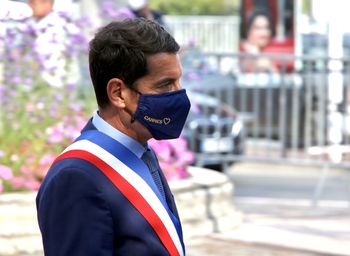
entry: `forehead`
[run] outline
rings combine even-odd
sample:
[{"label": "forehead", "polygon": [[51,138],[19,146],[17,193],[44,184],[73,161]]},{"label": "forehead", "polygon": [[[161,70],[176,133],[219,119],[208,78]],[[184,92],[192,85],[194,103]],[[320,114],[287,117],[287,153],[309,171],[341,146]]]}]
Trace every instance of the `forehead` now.
[{"label": "forehead", "polygon": [[269,21],[267,17],[262,15],[257,15],[259,16],[256,16],[253,22],[253,25],[264,25],[264,26],[269,24]]},{"label": "forehead", "polygon": [[53,0],[28,0],[28,3],[31,4],[45,4],[49,3],[52,4],[53,2]]},{"label": "forehead", "polygon": [[175,78],[179,78],[181,75],[181,65],[179,57],[179,55],[175,53],[156,53],[158,54],[154,54],[147,56],[147,61],[148,73],[145,77],[145,78],[149,77],[154,79],[166,76],[168,76],[175,79]]}]

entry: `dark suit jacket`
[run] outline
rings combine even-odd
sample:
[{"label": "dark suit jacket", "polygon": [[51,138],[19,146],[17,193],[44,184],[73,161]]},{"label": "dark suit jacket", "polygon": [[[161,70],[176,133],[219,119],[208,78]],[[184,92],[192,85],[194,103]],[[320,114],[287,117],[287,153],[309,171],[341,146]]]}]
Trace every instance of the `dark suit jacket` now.
[{"label": "dark suit jacket", "polygon": [[[39,225],[42,235],[45,255],[92,256],[117,255],[129,256],[138,255],[168,255],[167,251],[150,225],[116,187],[106,177],[103,173],[86,161],[79,159],[66,159],[60,161],[51,167],[41,186],[36,199]],[[176,217],[178,216],[174,200],[164,176],[162,176],[167,203]],[[96,129],[90,121],[82,131]]]}]

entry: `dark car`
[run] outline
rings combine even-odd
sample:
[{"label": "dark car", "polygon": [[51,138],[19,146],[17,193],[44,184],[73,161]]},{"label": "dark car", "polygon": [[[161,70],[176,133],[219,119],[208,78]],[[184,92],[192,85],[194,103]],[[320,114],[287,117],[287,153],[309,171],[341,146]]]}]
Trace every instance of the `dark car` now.
[{"label": "dark car", "polygon": [[184,136],[188,142],[189,148],[191,150],[196,154],[195,164],[201,166],[206,166],[212,168],[221,170],[224,164],[229,164],[233,162],[235,156],[243,154],[244,150],[244,131],[242,122],[240,121],[238,113],[225,104],[222,103],[217,99],[211,96],[201,93],[193,92],[188,89],[188,95],[191,101],[192,106],[183,132]]},{"label": "dark car", "polygon": [[[231,108],[229,104],[223,99],[222,95],[217,95],[221,88],[226,90],[234,85],[235,80],[233,76],[223,74],[216,69],[215,65],[211,65],[206,56],[200,51],[196,49],[190,49],[182,54],[182,63],[183,69],[182,86],[187,90],[192,106],[184,130],[184,134],[189,143],[189,148],[196,153],[195,164],[221,170],[224,164],[228,164],[232,162],[236,156],[243,154],[244,150],[244,131],[243,124],[239,118],[238,112]],[[229,97],[231,95],[224,95]]]}]

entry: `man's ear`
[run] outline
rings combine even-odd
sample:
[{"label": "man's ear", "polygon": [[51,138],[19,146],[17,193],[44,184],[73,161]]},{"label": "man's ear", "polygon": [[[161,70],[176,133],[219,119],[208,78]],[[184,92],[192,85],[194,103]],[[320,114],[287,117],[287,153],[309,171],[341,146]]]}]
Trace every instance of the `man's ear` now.
[{"label": "man's ear", "polygon": [[124,82],[121,80],[117,78],[113,78],[108,82],[107,87],[107,93],[110,103],[115,106],[119,108],[125,108],[125,101],[122,95],[122,91],[124,90],[125,86]]}]

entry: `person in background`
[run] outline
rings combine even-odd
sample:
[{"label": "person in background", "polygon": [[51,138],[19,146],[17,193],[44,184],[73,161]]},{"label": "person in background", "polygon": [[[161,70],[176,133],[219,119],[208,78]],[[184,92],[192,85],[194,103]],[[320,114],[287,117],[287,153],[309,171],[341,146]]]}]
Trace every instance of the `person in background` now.
[{"label": "person in background", "polygon": [[50,14],[53,10],[53,8],[54,0],[29,0],[28,3],[31,8],[32,8],[33,12],[33,17],[39,20],[42,19]]},{"label": "person in background", "polygon": [[152,138],[159,140],[172,139],[179,137],[190,109],[190,102],[185,90],[181,88],[180,81],[182,71],[178,53],[180,47],[169,33],[156,22],[141,18],[113,22],[100,29],[90,43],[89,58],[90,74],[96,97],[98,109],[82,131],[81,135],[54,161],[41,186],[36,199],[39,225],[42,235],[45,255],[82,255],[86,256],[129,255],[185,255],[181,225],[174,199],[154,152],[147,142]]},{"label": "person in background", "polygon": [[149,1],[147,0],[128,0],[128,5],[136,17],[141,17],[158,22],[161,26],[166,27],[166,25],[163,19],[163,14],[160,12],[156,10],[151,9],[149,6]]},{"label": "person in background", "polygon": [[[54,11],[54,0],[28,0],[28,4],[33,9],[33,14],[29,23],[35,32],[34,52],[40,55],[41,73],[42,78],[50,85],[56,87],[62,87],[68,83],[76,83],[78,80],[79,74],[77,63],[67,63],[65,55],[71,45],[67,44],[67,36],[74,34],[81,33],[77,27],[70,21],[67,14]],[[70,65],[68,69],[66,66]]]},{"label": "person in background", "polygon": [[[246,28],[244,35],[244,39],[240,45],[240,52],[247,53],[254,55],[258,55],[264,52],[264,50],[271,42],[272,38],[274,34],[274,30],[271,18],[267,12],[263,10],[255,10],[249,17],[247,21]],[[278,71],[272,62],[272,61],[265,57],[261,57],[245,57],[241,62],[241,67],[243,71],[248,72],[259,72],[264,71],[269,72],[273,72]]]}]

